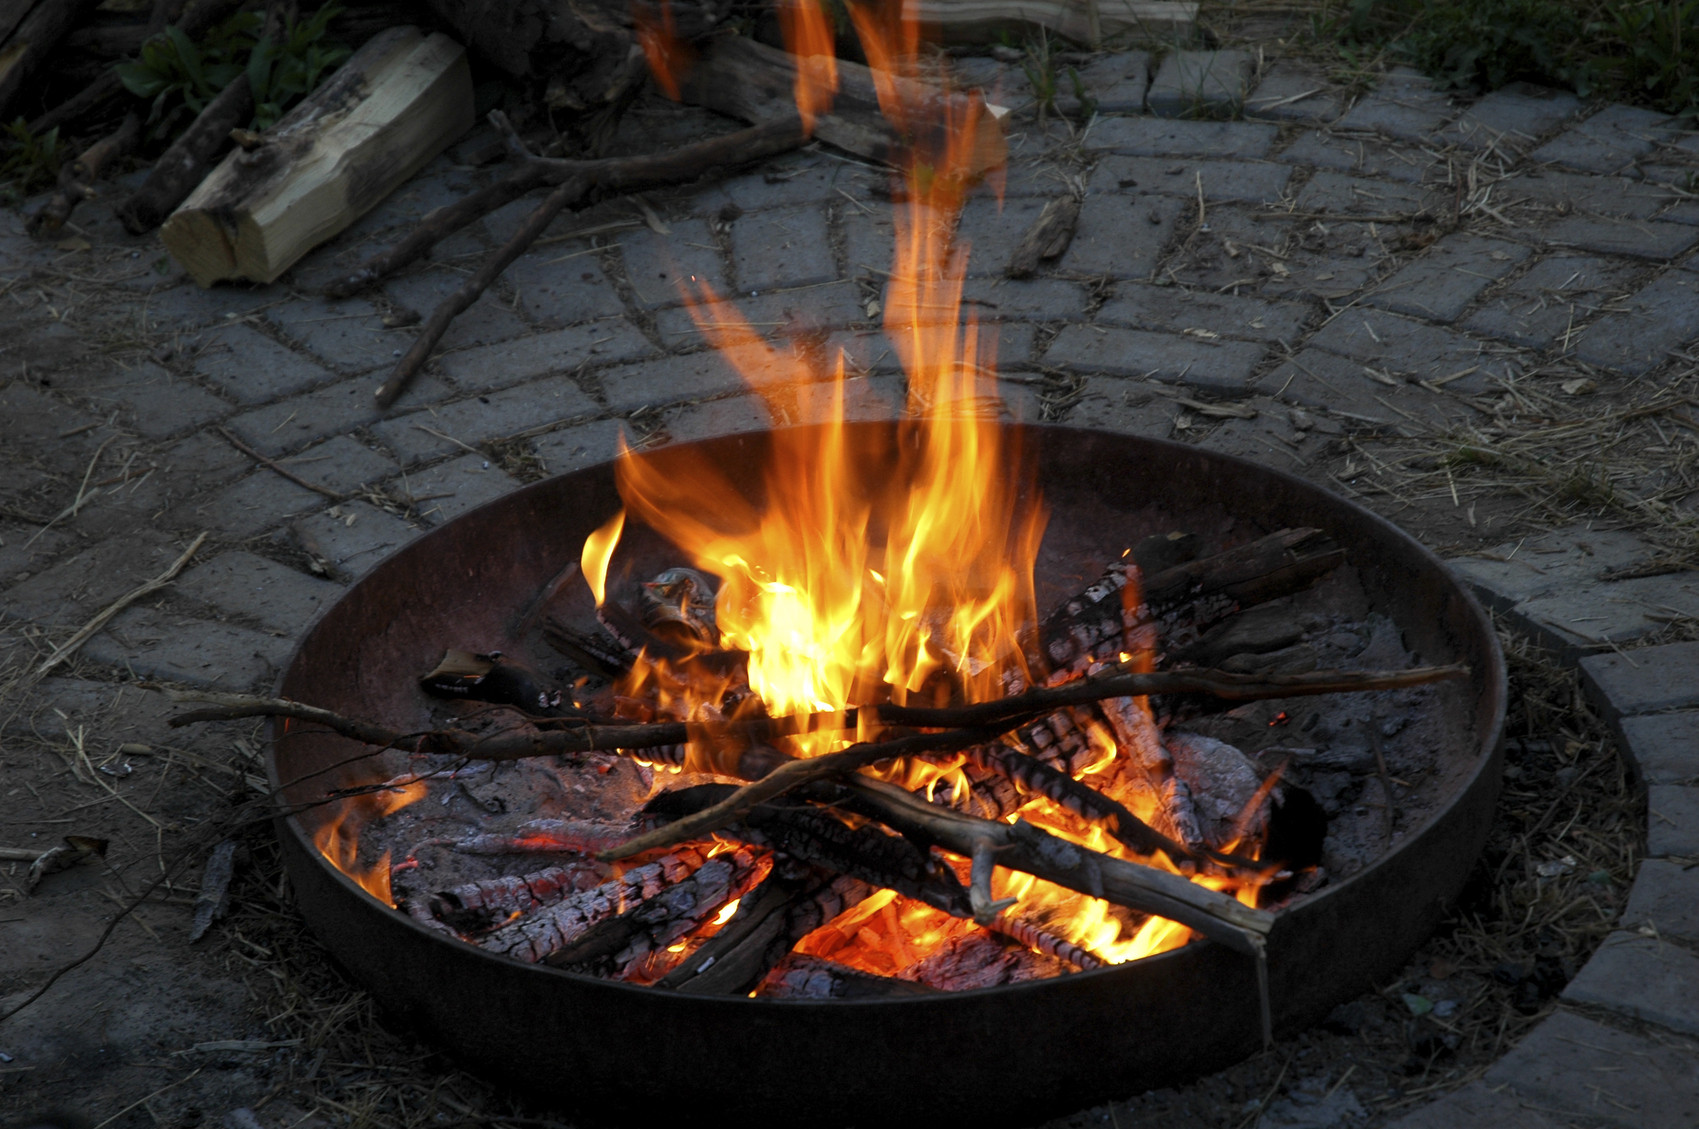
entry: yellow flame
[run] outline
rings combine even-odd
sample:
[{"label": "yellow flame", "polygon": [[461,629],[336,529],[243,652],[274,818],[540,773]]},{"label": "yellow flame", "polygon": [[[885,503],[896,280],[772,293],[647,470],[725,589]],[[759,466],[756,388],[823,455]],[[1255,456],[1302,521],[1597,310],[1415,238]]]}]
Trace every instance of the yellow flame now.
[{"label": "yellow flame", "polygon": [[626,512],[622,509],[587,538],[581,554],[581,570],[599,608],[604,602],[606,577],[611,558],[623,529]]}]

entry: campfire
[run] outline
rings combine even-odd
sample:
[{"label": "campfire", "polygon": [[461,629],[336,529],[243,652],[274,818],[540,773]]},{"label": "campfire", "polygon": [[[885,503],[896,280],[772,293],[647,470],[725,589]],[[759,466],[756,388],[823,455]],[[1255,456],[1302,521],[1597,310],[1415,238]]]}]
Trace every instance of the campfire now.
[{"label": "campfire", "polygon": [[[884,114],[914,146],[902,184],[884,322],[907,375],[907,405],[895,430],[849,425],[843,359],[772,347],[707,287],[685,295],[705,335],[768,400],[770,412],[825,422],[775,431],[754,481],[695,449],[623,453],[615,468],[621,506],[518,619],[570,663],[454,647],[420,684],[446,704],[429,732],[402,734],[308,708],[276,711],[414,756],[403,771],[341,788],[312,839],[326,861],[433,933],[502,957],[675,992],[766,997],[883,998],[1065,976],[1172,950],[1201,934],[1260,961],[1275,909],[1326,886],[1327,808],[1294,778],[1353,773],[1390,791],[1394,773],[1418,774],[1440,735],[1430,684],[1464,675],[1463,667],[1420,667],[1389,620],[1340,600],[1347,554],[1321,530],[1296,525],[1258,536],[1179,529],[1129,536],[1103,560],[1045,560],[1048,513],[1035,457],[997,417],[994,357],[960,298],[968,249],[951,243],[954,220],[987,160],[983,104],[917,94],[915,25],[884,26],[852,6]],[[831,100],[834,71],[824,13],[810,2],[789,7],[797,110],[806,128]],[[1286,739],[1287,701],[1324,694],[1323,729],[1356,724],[1367,742],[1348,763]],[[1363,813],[1336,821],[1336,842],[1380,839]],[[651,63],[682,57],[659,26],[645,31]],[[1334,870],[1363,866],[1367,849],[1334,851]],[[665,568],[638,573],[659,551]]]}]

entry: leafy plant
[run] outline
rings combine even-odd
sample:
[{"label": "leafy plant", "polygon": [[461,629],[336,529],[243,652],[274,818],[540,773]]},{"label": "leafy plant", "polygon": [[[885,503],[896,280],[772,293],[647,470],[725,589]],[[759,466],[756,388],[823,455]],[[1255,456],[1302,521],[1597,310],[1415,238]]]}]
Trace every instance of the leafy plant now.
[{"label": "leafy plant", "polygon": [[198,45],[175,25],[144,43],[137,61],[117,65],[116,72],[128,91],[152,102],[147,121],[152,137],[166,137],[184,114],[196,115],[244,69],[232,57],[233,51],[210,38],[205,45]]},{"label": "leafy plant", "polygon": [[329,22],[343,10],[336,4],[324,4],[308,19],[291,18],[279,37],[263,36],[264,16],[257,12],[239,12],[215,28],[198,44],[174,26],[144,44],[136,61],[118,65],[117,73],[128,91],[152,101],[148,122],[153,137],[169,136],[185,114],[195,116],[233,80],[246,72],[253,92],[255,109],[250,128],[267,129],[297,99],[312,90],[323,76],[349,56],[349,48],[328,38]]},{"label": "leafy plant", "polygon": [[247,66],[247,73],[254,93],[255,105],[253,128],[264,130],[276,122],[291,103],[315,88],[324,74],[342,63],[351,53],[347,46],[327,40],[328,23],[342,10],[334,4],[326,4],[305,21],[291,19],[280,40],[262,39],[253,47]]},{"label": "leafy plant", "polygon": [[1489,90],[1522,80],[1569,87],[1584,97],[1597,95],[1648,106],[1670,113],[1699,118],[1699,0],[1427,0],[1347,0],[1337,7],[1330,3],[1311,19],[1312,35],[1335,42],[1346,61],[1384,52],[1399,55],[1448,86]]},{"label": "leafy plant", "polygon": [[0,131],[0,179],[7,197],[21,198],[55,182],[64,159],[64,148],[61,144],[57,127],[37,136],[29,130],[24,118],[19,117]]}]

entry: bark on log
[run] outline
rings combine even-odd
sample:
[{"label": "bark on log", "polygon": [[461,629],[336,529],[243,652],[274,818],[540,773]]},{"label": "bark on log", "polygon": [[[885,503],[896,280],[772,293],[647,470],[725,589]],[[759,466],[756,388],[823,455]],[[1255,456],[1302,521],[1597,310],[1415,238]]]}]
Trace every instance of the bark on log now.
[{"label": "bark on log", "polygon": [[[881,114],[872,73],[868,68],[841,58],[837,63],[839,87],[830,110],[816,117],[814,137],[859,156],[901,167],[908,151],[941,152],[946,130],[974,129],[969,166],[962,172],[971,179],[1003,164],[1007,158],[999,120],[1003,109],[988,106],[977,92],[948,94],[921,83],[898,78],[896,82],[907,98],[924,107],[910,117],[925,124],[926,134],[905,137]],[[751,123],[770,121],[795,114],[795,57],[741,36],[723,36],[712,41],[681,84],[681,99]]]},{"label": "bark on log", "polygon": [[189,195],[204,178],[213,160],[229,140],[230,131],[247,121],[255,104],[248,75],[244,72],[234,78],[160,157],[146,179],[117,210],[118,217],[129,232],[142,235],[160,225]]},{"label": "bark on log", "polygon": [[99,0],[39,0],[0,49],[0,119],[10,120],[6,112],[10,101],[24,88],[48,54],[80,19],[95,7]]},{"label": "bark on log", "polygon": [[270,283],[310,249],[346,228],[472,125],[472,86],[464,49],[446,37],[403,26],[378,35],[359,49],[332,77],[265,134],[256,150],[231,153],[164,224],[160,234],[168,249],[203,287],[231,277]]},{"label": "bark on log", "polygon": [[674,36],[687,41],[703,36],[731,10],[727,0],[666,0],[662,2],[619,0],[429,0],[429,7],[479,56],[510,76],[546,88],[551,105],[572,110],[593,109],[610,101],[624,84],[632,67],[644,66],[635,29],[635,17],[658,27],[670,19]]}]

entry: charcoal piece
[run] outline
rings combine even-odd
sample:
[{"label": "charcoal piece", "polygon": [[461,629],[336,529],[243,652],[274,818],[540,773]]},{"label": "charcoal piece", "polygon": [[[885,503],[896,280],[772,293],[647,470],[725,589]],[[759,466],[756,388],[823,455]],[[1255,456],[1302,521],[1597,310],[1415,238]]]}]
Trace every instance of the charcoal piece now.
[{"label": "charcoal piece", "polygon": [[1057,960],[1007,942],[989,933],[976,931],[952,938],[933,953],[899,973],[900,979],[943,991],[963,991],[1058,975],[1065,971]]},{"label": "charcoal piece", "polygon": [[[724,833],[746,842],[768,847],[790,857],[893,890],[956,916],[971,916],[967,892],[951,869],[915,843],[871,825],[853,826],[838,814],[812,805],[782,801],[755,806],[740,822],[724,829]],[[665,792],[646,805],[644,816],[664,822],[705,808],[726,798],[736,789],[732,785],[706,784]]]},{"label": "charcoal piece", "polygon": [[[437,892],[423,900],[434,917],[461,932],[474,932],[500,925],[514,916],[555,904],[570,896],[600,884],[607,878],[606,868],[591,862],[562,867],[551,867],[527,874],[476,881]],[[408,898],[411,903],[420,899]]]},{"label": "charcoal piece", "polygon": [[919,983],[862,972],[837,963],[818,958],[793,954],[770,972],[756,991],[756,996],[774,999],[879,999],[932,994],[933,990]]},{"label": "charcoal piece", "polygon": [[709,859],[688,876],[665,887],[635,905],[594,924],[564,946],[544,957],[545,963],[603,975],[616,975],[650,954],[663,949],[700,926],[729,901],[742,895],[757,877],[757,855],[744,847]]},{"label": "charcoal piece", "polygon": [[563,708],[561,691],[547,689],[542,684],[540,676],[504,656],[501,652],[478,653],[449,648],[434,670],[420,678],[420,687],[433,696],[465,700],[474,700],[513,706],[533,715],[552,717],[576,716],[582,713],[567,703]]},{"label": "charcoal piece", "polygon": [[481,948],[528,963],[537,963],[568,945],[598,923],[618,915],[634,903],[652,898],[667,886],[680,882],[701,866],[705,860],[699,851],[687,847],[625,872],[619,878],[568,897],[501,926],[477,939]]}]

